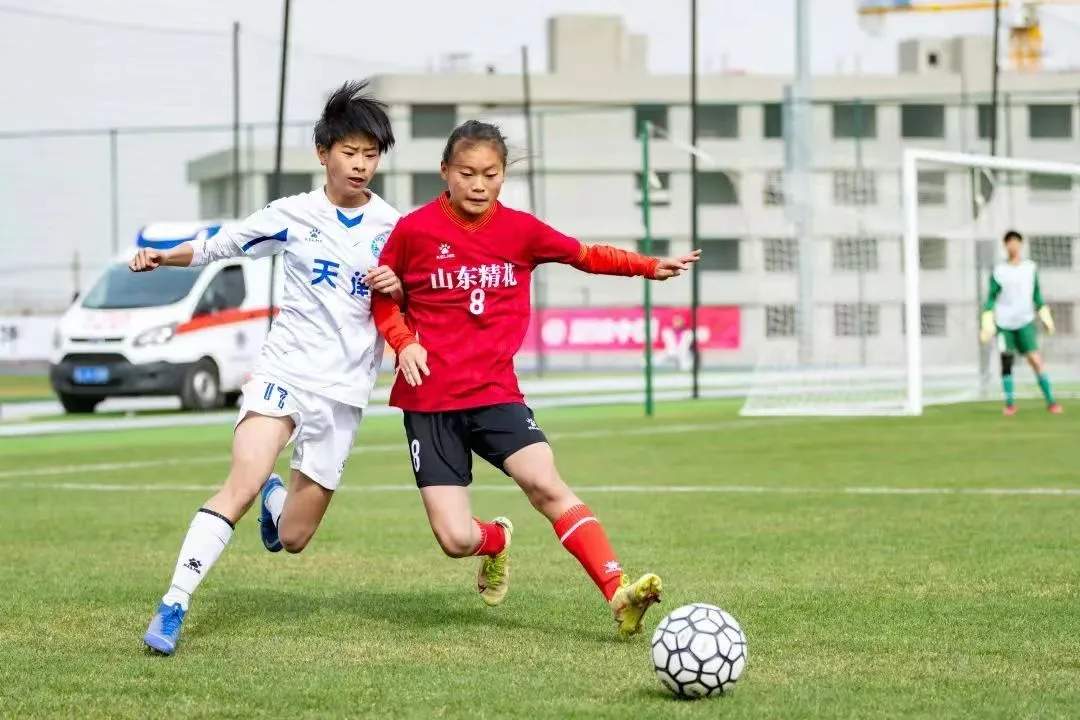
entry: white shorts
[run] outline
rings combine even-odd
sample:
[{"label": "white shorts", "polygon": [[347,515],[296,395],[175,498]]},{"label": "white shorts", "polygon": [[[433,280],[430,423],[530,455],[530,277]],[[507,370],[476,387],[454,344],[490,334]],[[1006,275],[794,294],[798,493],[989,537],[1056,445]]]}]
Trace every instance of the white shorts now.
[{"label": "white shorts", "polygon": [[282,385],[264,376],[255,376],[242,387],[243,398],[234,429],[251,413],[272,417],[291,417],[294,423],[294,430],[289,440],[294,446],[290,467],[301,472],[324,488],[332,491],[337,489],[362,416],[362,409],[288,385]]}]

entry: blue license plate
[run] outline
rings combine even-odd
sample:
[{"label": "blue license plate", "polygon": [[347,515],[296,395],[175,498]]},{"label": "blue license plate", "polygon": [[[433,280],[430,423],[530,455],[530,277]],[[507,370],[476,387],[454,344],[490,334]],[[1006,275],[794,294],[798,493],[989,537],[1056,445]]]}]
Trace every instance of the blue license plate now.
[{"label": "blue license plate", "polygon": [[73,369],[73,382],[77,384],[90,385],[99,385],[108,383],[110,378],[109,368],[104,366],[78,366]]}]

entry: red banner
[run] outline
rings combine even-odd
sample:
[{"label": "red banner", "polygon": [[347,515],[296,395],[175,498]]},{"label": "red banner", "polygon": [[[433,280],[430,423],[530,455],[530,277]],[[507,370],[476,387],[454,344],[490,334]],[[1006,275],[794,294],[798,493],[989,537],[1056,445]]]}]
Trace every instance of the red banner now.
[{"label": "red banner", "polygon": [[[644,312],[641,307],[629,308],[548,308],[543,311],[540,338],[545,352],[599,352],[643,350],[645,334]],[[701,306],[698,311],[698,344],[701,349],[737,349],[740,345],[740,312],[738,306]],[[689,308],[653,307],[653,348],[673,354],[687,352],[691,341]],[[537,348],[536,320],[538,315],[534,309],[532,321],[522,349],[535,352]]]}]

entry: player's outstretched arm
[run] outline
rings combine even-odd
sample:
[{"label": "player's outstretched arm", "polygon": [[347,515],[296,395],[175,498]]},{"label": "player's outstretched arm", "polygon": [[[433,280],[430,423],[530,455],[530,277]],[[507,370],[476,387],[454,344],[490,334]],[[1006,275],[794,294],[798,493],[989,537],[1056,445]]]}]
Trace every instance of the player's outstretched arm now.
[{"label": "player's outstretched arm", "polygon": [[129,263],[129,269],[135,272],[144,272],[151,271],[161,266],[186,267],[190,265],[193,257],[193,249],[190,243],[184,243],[169,250],[158,250],[150,248],[141,248]]},{"label": "player's outstretched arm", "polygon": [[640,276],[657,280],[666,280],[680,275],[700,259],[701,251],[695,250],[685,255],[669,258],[655,258],[605,245],[590,245],[582,244],[580,253],[571,265],[586,272],[598,274],[625,276]]}]

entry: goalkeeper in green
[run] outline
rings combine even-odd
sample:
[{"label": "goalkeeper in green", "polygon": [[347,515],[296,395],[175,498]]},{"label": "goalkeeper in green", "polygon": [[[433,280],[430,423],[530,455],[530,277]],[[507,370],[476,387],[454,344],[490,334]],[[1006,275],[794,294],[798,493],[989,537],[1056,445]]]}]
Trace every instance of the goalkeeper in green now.
[{"label": "goalkeeper in green", "polygon": [[1039,386],[1045,398],[1049,412],[1060,415],[1062,408],[1054,399],[1049,378],[1045,372],[1042,358],[1038,350],[1038,340],[1035,319],[1037,315],[1044,325],[1047,333],[1052,335],[1055,330],[1050,308],[1043,302],[1036,265],[1033,261],[1022,259],[1022,235],[1014,230],[1009,230],[1003,238],[1008,260],[995,266],[990,281],[988,297],[982,311],[980,339],[985,344],[997,334],[1001,356],[1002,385],[1005,397],[1004,415],[1016,414],[1014,383],[1012,373],[1014,354],[1019,353],[1025,356],[1036,375]]}]

